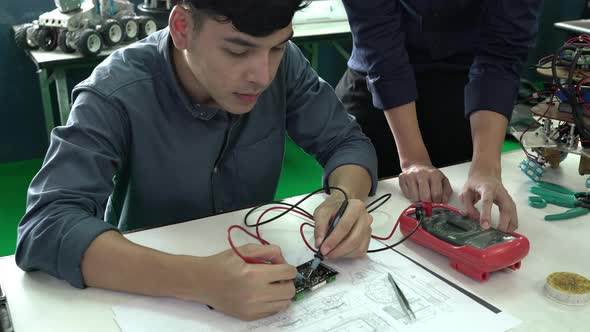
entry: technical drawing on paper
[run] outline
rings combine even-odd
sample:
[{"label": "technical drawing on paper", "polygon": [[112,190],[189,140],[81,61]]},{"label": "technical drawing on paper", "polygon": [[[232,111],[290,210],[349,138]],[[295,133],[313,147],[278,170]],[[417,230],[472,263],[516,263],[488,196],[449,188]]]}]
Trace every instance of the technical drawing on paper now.
[{"label": "technical drawing on paper", "polygon": [[446,312],[451,309],[444,303],[450,298],[438,290],[427,282],[419,279],[414,275],[406,275],[397,269],[377,262],[373,262],[364,269],[351,272],[352,283],[357,287],[362,287],[366,298],[378,305],[384,305],[383,310],[397,321],[403,320],[407,324],[407,319],[398,301],[395,301],[396,296],[392,287],[387,278],[387,272],[391,273],[402,290],[417,318],[423,320],[433,316],[440,312]]},{"label": "technical drawing on paper", "polygon": [[307,298],[308,302],[304,301],[295,304],[287,311],[269,318],[260,320],[250,324],[246,330],[250,331],[274,329],[279,329],[285,331],[311,330],[318,331],[351,331],[395,331],[391,325],[381,317],[373,312],[359,309],[349,296],[345,296],[345,292],[340,292],[332,295],[312,297]]},{"label": "technical drawing on paper", "polygon": [[452,310],[447,301],[451,298],[438,290],[426,280],[412,274],[408,275],[392,266],[376,261],[367,260],[362,262],[334,264],[334,268],[341,271],[335,284],[340,283],[341,287],[333,287],[329,285],[295,303],[286,311],[268,318],[249,323],[244,331],[274,330],[291,331],[344,331],[348,332],[359,331],[397,331],[410,323],[402,310],[391,285],[387,278],[387,273],[391,273],[409,301],[418,321],[429,320],[438,315]]},{"label": "technical drawing on paper", "polygon": [[[124,332],[158,332],[163,330],[188,331],[238,331],[245,332],[290,331],[355,332],[375,331],[414,332],[454,330],[458,332],[473,331],[473,325],[483,332],[506,331],[518,325],[519,321],[505,313],[501,315],[489,309],[402,256],[390,251],[379,255],[373,255],[370,259],[330,261],[329,265],[339,271],[337,280],[317,290],[307,294],[303,299],[295,302],[283,312],[251,322],[245,322],[193,303],[178,300],[144,297],[137,299],[136,303],[118,306],[113,308],[117,323]],[[401,309],[399,302],[387,277],[389,272],[408,299],[417,319],[410,322]]]}]

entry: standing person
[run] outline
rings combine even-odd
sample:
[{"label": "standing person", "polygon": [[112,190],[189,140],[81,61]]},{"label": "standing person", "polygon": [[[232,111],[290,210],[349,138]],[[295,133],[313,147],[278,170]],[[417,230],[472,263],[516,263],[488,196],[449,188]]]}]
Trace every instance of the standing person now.
[{"label": "standing person", "polygon": [[[454,0],[450,1],[414,0],[386,0],[366,1],[344,0],[353,35],[353,51],[348,63],[348,69],[335,89],[349,113],[354,115],[366,134],[370,137],[378,153],[379,177],[399,175],[400,189],[410,201],[448,202],[452,192],[448,179],[438,168],[472,159],[467,181],[461,193],[461,200],[469,216],[480,220],[483,227],[490,227],[491,209],[494,203],[500,208],[500,230],[514,230],[518,224],[515,204],[502,184],[500,158],[502,145],[516,95],[521,71],[536,34],[541,5],[541,0]],[[483,203],[481,214],[474,206],[480,199]]]},{"label": "standing person", "polygon": [[[319,249],[327,257],[364,257],[370,240],[372,221],[362,201],[376,189],[376,157],[374,149],[355,121],[346,113],[331,87],[317,76],[296,46],[289,41],[293,34],[291,22],[294,13],[304,5],[302,0],[269,1],[265,0],[182,0],[170,12],[169,27],[133,45],[116,51],[95,69],[90,77],[73,89],[74,103],[67,124],[52,131],[50,146],[42,168],[33,180],[28,191],[27,210],[18,228],[16,263],[25,271],[41,270],[80,288],[88,286],[149,295],[173,297],[207,304],[224,313],[248,320],[270,315],[286,308],[294,295],[296,268],[286,263],[278,246],[245,245],[237,249],[244,255],[274,264],[247,264],[232,249],[206,257],[169,254],[134,244],[121,235],[120,231],[175,223],[251,206],[273,200],[281,170],[286,132],[300,146],[315,157],[324,168],[323,185],[341,187],[350,200],[341,221]],[[324,239],[329,218],[342,204],[346,196],[334,189],[314,212],[316,246]],[[196,240],[209,234],[194,234]]]}]

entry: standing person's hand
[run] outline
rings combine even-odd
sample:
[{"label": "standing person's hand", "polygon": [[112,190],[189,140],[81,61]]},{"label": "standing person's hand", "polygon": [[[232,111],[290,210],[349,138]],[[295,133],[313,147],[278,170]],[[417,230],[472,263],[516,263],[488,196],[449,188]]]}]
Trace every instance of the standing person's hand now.
[{"label": "standing person's hand", "polygon": [[[500,219],[498,229],[504,231],[514,231],[518,226],[518,219],[516,206],[512,198],[503,185],[500,175],[484,170],[475,169],[470,171],[468,179],[464,186],[460,197],[466,213],[472,219],[479,220],[482,227],[488,229],[491,225],[491,211],[494,204],[498,206],[500,214]],[[476,209],[475,205],[480,199],[482,202],[481,213]]]},{"label": "standing person's hand", "polygon": [[440,170],[436,168],[429,162],[416,162],[402,168],[402,172],[399,177],[399,184],[404,196],[412,202],[425,201],[431,201],[437,203],[447,203],[452,195],[453,191],[448,179]]},{"label": "standing person's hand", "polygon": [[399,183],[404,196],[412,202],[425,201],[431,201],[437,203],[447,203],[453,192],[449,182],[445,175],[439,170],[433,166],[427,149],[423,141],[417,118],[415,101],[410,103],[386,110],[384,114],[387,120],[395,140],[402,172],[399,177]]},{"label": "standing person's hand", "polygon": [[[498,206],[500,214],[498,229],[504,231],[514,231],[518,226],[518,219],[516,206],[512,198],[502,183],[501,174],[501,151],[508,123],[508,119],[504,115],[488,110],[481,110],[470,115],[470,120],[474,151],[467,181],[460,196],[467,215],[473,219],[479,220],[482,227],[487,228],[491,226],[491,211],[494,204]],[[481,213],[474,206],[480,199],[482,202]]]}]

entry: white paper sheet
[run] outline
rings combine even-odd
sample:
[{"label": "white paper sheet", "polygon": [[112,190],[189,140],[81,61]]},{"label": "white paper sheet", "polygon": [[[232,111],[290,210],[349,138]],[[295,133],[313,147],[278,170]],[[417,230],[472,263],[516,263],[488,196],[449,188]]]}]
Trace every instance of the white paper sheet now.
[{"label": "white paper sheet", "polygon": [[[132,302],[113,307],[114,317],[122,332],[201,331],[414,331],[469,331],[488,332],[505,331],[518,325],[519,321],[504,312],[496,314],[395,252],[390,250],[370,256],[367,260],[351,260],[326,263],[339,272],[336,281],[307,295],[284,312],[252,322],[245,322],[212,310],[200,304],[165,298],[140,297]],[[387,277],[389,271],[408,299],[417,319],[410,323],[403,312]]]}]

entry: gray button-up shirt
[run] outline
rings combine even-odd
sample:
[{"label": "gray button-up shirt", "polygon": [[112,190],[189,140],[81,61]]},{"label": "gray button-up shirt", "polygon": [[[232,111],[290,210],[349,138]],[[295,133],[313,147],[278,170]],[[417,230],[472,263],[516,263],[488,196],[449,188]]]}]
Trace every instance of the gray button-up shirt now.
[{"label": "gray button-up shirt", "polygon": [[252,111],[243,115],[234,115],[222,110],[194,105],[179,84],[172,67],[169,31],[165,29],[140,42],[115,52],[96,68],[88,79],[76,86],[73,92],[74,103],[67,124],[53,130],[49,149],[42,168],[30,184],[27,200],[27,211],[18,228],[16,262],[24,270],[43,270],[78,287],[84,287],[81,271],[81,259],[89,244],[101,233],[108,230],[127,230],[180,222],[259,204],[273,199],[281,171],[286,133],[308,153],[314,156],[324,168],[324,183],[335,168],[345,164],[357,164],[367,169],[373,180],[372,193],[376,188],[376,157],[373,147],[352,118],[346,114],[330,86],[318,77],[295,45],[289,43],[274,81],[260,97]]}]

